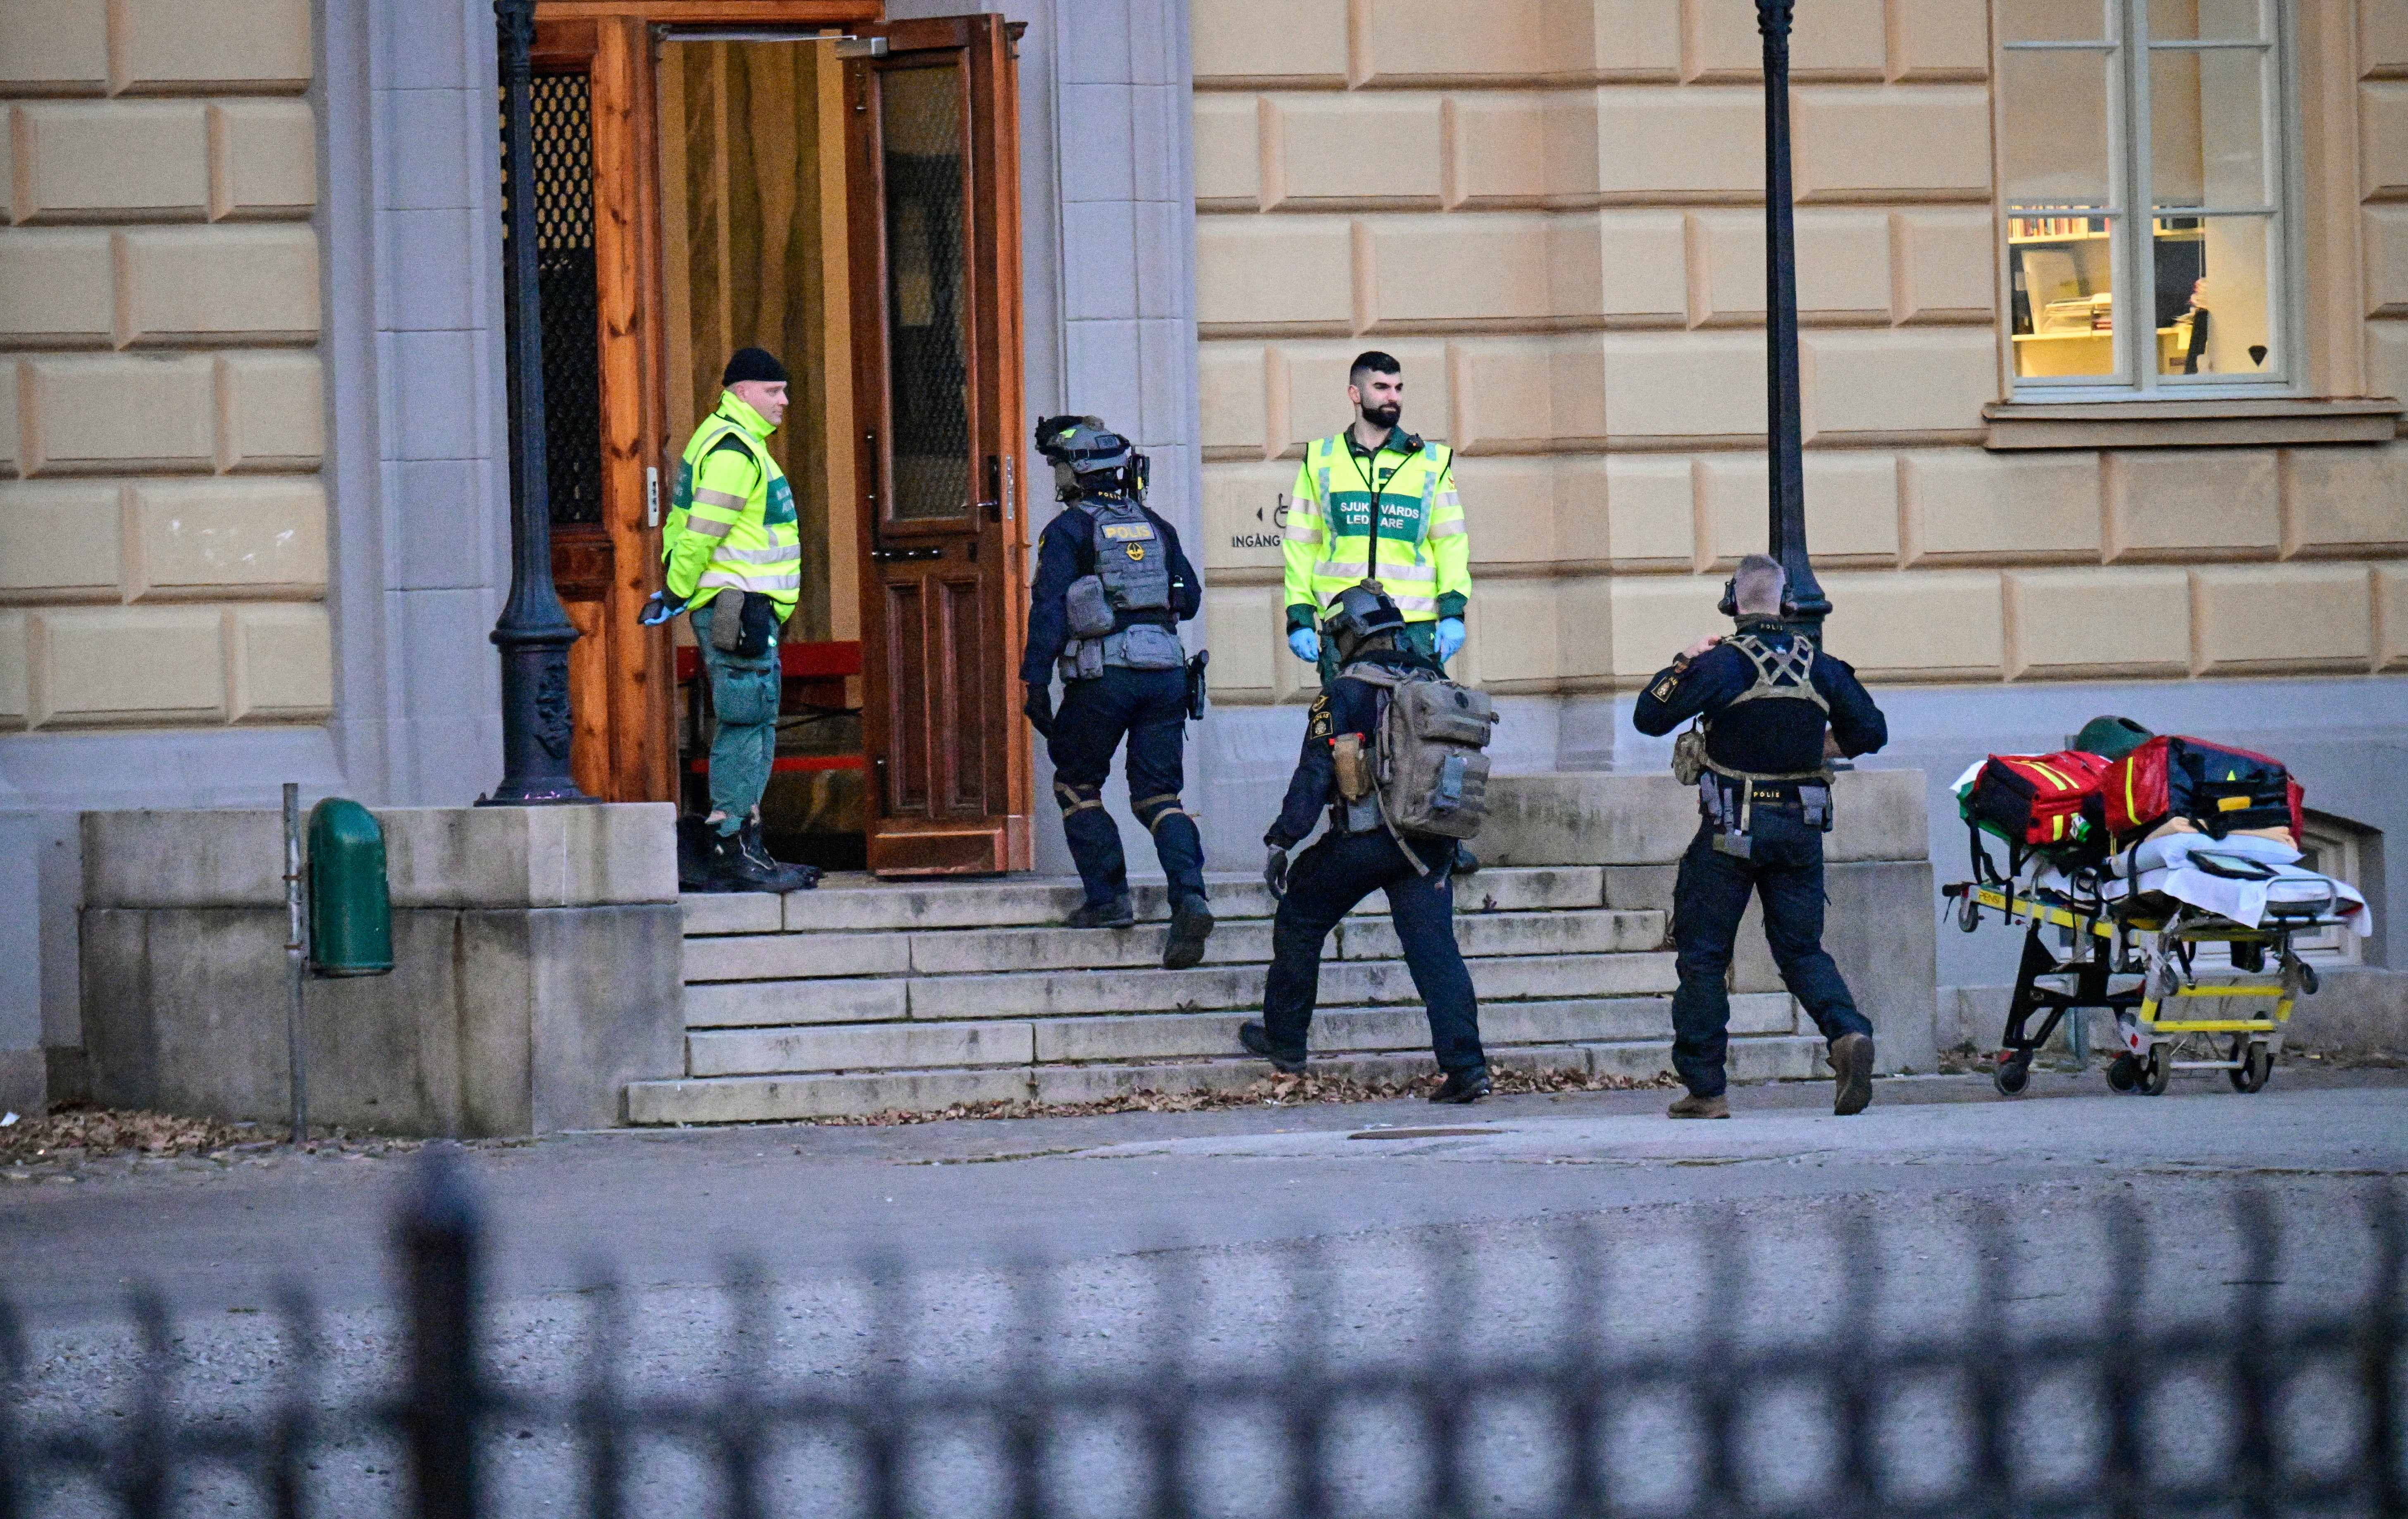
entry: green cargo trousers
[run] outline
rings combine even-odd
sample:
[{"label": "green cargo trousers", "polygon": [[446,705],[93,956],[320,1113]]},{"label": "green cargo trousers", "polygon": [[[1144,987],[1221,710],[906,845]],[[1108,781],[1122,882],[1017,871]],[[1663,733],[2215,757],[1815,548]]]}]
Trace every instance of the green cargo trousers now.
[{"label": "green cargo trousers", "polygon": [[723,835],[733,835],[748,819],[762,798],[771,772],[781,689],[775,632],[763,657],[747,660],[715,648],[710,639],[712,611],[707,605],[689,613],[709,681],[717,727],[710,752],[709,782],[712,811],[724,815],[718,828]]}]

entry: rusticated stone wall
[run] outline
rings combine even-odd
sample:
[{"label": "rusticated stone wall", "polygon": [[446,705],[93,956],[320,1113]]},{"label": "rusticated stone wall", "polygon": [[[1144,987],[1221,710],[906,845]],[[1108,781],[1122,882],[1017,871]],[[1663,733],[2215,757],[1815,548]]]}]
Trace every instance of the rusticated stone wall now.
[{"label": "rusticated stone wall", "polygon": [[322,722],[332,706],[325,498],[317,473],[323,449],[317,145],[310,8],[303,0],[13,0],[0,7],[0,99],[12,160],[0,242],[0,730]]},{"label": "rusticated stone wall", "polygon": [[[1282,649],[1276,517],[1305,442],[1345,423],[1344,365],[1362,347],[1386,348],[1406,364],[1409,425],[1456,446],[1478,577],[1467,671],[1495,691],[1529,693],[1627,691],[1715,620],[1715,580],[1764,540],[1762,119],[1754,6],[1725,0],[1194,0],[1193,26],[1206,552],[1217,697],[1231,704],[1300,699],[1309,672]],[[1923,682],[2339,673],[2408,668],[2408,444],[1989,451],[1983,408],[2004,395],[1994,198],[1990,14],[1986,0],[1800,0],[1797,18],[1795,116],[1807,491],[1813,548],[1836,607],[1831,647],[1877,681]],[[2408,394],[2408,12],[2392,0],[2314,0],[2303,202],[2313,371],[2333,395]]]}]

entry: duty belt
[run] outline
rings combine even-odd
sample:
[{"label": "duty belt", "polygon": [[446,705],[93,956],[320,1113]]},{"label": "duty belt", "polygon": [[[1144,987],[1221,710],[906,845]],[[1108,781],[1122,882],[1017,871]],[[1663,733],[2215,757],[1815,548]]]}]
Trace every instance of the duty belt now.
[{"label": "duty belt", "polygon": [[1799,813],[1805,825],[1828,832],[1833,821],[1828,771],[1764,776],[1713,767],[1698,778],[1701,812],[1717,828],[1713,844],[1716,851],[1742,858],[1752,857],[1752,819],[1757,807]]}]

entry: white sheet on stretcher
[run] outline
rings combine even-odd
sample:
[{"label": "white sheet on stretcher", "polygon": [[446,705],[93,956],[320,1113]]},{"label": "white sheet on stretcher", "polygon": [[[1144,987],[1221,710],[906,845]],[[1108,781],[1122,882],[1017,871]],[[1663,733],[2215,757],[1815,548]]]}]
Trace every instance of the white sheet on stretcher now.
[{"label": "white sheet on stretcher", "polygon": [[[2113,877],[2102,883],[2102,896],[2112,901],[2132,893],[2157,893],[2252,927],[2259,926],[2270,902],[2323,902],[2331,892],[2337,910],[2360,938],[2372,933],[2372,915],[2360,892],[2347,884],[2300,867],[2300,852],[2266,838],[2237,837],[2217,840],[2203,834],[2178,833],[2149,840],[2110,861]],[[2191,862],[2194,853],[2213,853],[2264,864],[2279,872],[2271,880],[2248,881],[2213,874]],[[2070,882],[2057,867],[2047,866],[2035,877],[2035,887],[2070,890]]]}]

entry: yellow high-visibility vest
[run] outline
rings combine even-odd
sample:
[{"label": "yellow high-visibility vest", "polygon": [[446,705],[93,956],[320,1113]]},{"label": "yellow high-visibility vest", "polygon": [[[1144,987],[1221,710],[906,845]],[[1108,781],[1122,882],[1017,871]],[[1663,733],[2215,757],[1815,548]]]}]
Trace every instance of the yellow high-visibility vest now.
[{"label": "yellow high-visibility vest", "polygon": [[698,426],[683,453],[663,537],[666,592],[673,597],[706,600],[719,590],[731,587],[769,596],[781,622],[792,614],[800,593],[801,563],[797,517],[790,483],[765,444],[774,427],[731,393],[724,394],[717,409]]},{"label": "yellow high-visibility vest", "polygon": [[1369,577],[1379,580],[1409,623],[1461,616],[1470,591],[1468,530],[1452,473],[1452,451],[1394,429],[1378,451],[1368,457],[1352,447],[1345,433],[1315,440],[1306,449],[1282,533],[1285,601],[1291,626],[1315,626],[1321,611],[1338,592]]}]

